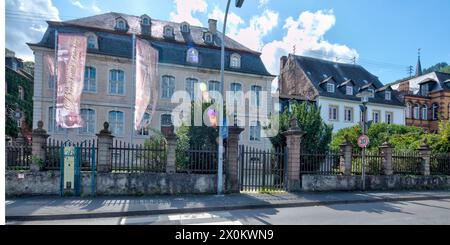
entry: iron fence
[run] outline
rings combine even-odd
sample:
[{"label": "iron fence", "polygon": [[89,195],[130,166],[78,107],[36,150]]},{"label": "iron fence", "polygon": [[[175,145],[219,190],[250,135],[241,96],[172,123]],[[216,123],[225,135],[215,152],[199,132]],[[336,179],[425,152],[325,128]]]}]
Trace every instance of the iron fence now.
[{"label": "iron fence", "polygon": [[120,141],[116,140],[110,148],[111,154],[111,168],[113,173],[130,173],[159,172],[165,172],[166,168],[167,158],[167,152],[165,143],[156,146],[154,145],[138,145],[127,143]]},{"label": "iron fence", "polygon": [[[382,158],[380,151],[378,149],[370,150],[366,149],[365,152],[365,173],[369,175],[383,175]],[[362,173],[362,163],[363,165],[362,150],[360,149],[354,149],[352,155],[352,174],[357,175],[361,175]]]},{"label": "iron fence", "polygon": [[6,169],[9,170],[28,170],[30,167],[31,162],[32,164],[32,148],[31,144],[26,143],[22,144],[10,143],[5,146],[6,156]]},{"label": "iron fence", "polygon": [[[81,171],[91,171],[93,166],[92,161],[98,162],[98,146],[96,140],[87,140],[83,142],[79,142],[75,143],[70,141],[64,142],[60,140],[48,139],[47,144],[44,148],[45,148],[44,170],[60,170],[61,154],[61,147],[65,146],[70,147],[75,147],[80,148],[81,156]],[[95,154],[95,159],[92,158],[93,154]]]},{"label": "iron fence", "polygon": [[[178,159],[176,169],[176,171],[180,173],[203,174],[216,174],[218,169],[218,148],[214,145],[210,146],[200,145],[191,145],[187,151],[185,156]],[[224,158],[223,162],[226,162],[226,152],[224,152]]]},{"label": "iron fence", "polygon": [[285,169],[287,157],[286,154],[287,152],[285,148],[280,148],[269,150],[262,150],[246,146],[240,146],[239,154],[240,158],[239,163],[239,182],[241,191],[283,191],[286,189],[285,182]]},{"label": "iron fence", "polygon": [[341,174],[340,167],[340,153],[337,151],[333,151],[301,151],[300,156],[300,174],[308,174],[329,175],[336,175]]},{"label": "iron fence", "polygon": [[434,175],[450,175],[450,153],[437,153],[431,155],[430,170],[431,174]]},{"label": "iron fence", "polygon": [[394,150],[392,154],[392,166],[394,174],[406,174],[417,175],[421,174],[421,171],[422,159],[417,151],[410,151]]}]

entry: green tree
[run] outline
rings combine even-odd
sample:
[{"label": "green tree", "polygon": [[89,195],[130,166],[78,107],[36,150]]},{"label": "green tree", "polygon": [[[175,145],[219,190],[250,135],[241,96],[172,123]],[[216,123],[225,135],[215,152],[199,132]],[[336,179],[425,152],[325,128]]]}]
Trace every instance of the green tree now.
[{"label": "green tree", "polygon": [[439,71],[443,68],[448,66],[449,65],[445,62],[442,62],[438,63],[426,69],[423,69],[423,74],[430,73],[430,72]]},{"label": "green tree", "polygon": [[300,104],[298,103],[292,104],[290,110],[287,110],[280,114],[279,121],[279,132],[277,136],[271,138],[271,142],[275,147],[284,146],[286,145],[286,138],[281,133],[289,129],[291,119],[293,118],[297,119],[298,125],[301,130],[305,132],[305,134],[302,140],[301,145],[302,149],[309,151],[328,151],[332,135],[332,126],[325,124],[320,115],[320,108],[312,104],[304,102]]},{"label": "green tree", "polygon": [[440,71],[441,72],[450,74],[450,66],[448,66],[441,68]]}]

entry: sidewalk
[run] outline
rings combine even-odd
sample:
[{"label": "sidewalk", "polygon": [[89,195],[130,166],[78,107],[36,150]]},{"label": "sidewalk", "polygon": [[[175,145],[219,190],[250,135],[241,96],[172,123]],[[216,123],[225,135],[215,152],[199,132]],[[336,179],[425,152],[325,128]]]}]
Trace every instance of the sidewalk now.
[{"label": "sidewalk", "polygon": [[208,195],[170,196],[126,197],[107,197],[85,198],[70,197],[66,198],[54,197],[39,197],[11,198],[6,200],[6,219],[18,221],[45,220],[72,219],[98,218],[164,214],[206,212],[245,209],[277,208],[328,205],[352,203],[386,202],[401,201],[426,200],[450,199],[450,191],[421,191],[409,192],[343,192],[321,193],[290,193],[258,194],[254,193],[244,194],[236,194],[220,196]]}]

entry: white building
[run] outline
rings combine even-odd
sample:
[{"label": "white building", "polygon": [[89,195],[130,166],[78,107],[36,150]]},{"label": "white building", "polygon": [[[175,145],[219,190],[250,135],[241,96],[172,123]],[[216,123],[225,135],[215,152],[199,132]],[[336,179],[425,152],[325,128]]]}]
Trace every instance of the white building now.
[{"label": "white building", "polygon": [[359,124],[361,119],[361,99],[355,96],[359,90],[363,88],[373,92],[373,96],[369,98],[368,109],[368,120],[373,120],[374,123],[383,123],[405,125],[404,104],[399,100],[397,92],[392,90],[391,86],[383,86],[379,79],[360,66],[351,64],[346,64],[302,56],[289,55],[289,57],[282,57],[281,62],[279,82],[279,86],[280,98],[286,101],[292,100],[299,101],[314,101],[321,109],[321,115],[323,120],[328,124],[333,125],[333,132]]}]

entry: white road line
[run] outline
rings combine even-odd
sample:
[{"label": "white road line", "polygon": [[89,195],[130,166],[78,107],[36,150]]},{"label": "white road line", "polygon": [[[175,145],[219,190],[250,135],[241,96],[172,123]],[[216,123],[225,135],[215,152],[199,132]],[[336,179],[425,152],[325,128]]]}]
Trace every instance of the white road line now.
[{"label": "white road line", "polygon": [[126,217],[122,217],[120,223],[120,225],[126,225],[126,220],[127,218]]},{"label": "white road line", "polygon": [[192,214],[174,215],[169,215],[168,217],[170,221],[183,220],[189,220],[204,219],[208,219],[219,218],[220,216],[215,215],[208,213],[202,213],[198,214]]}]

